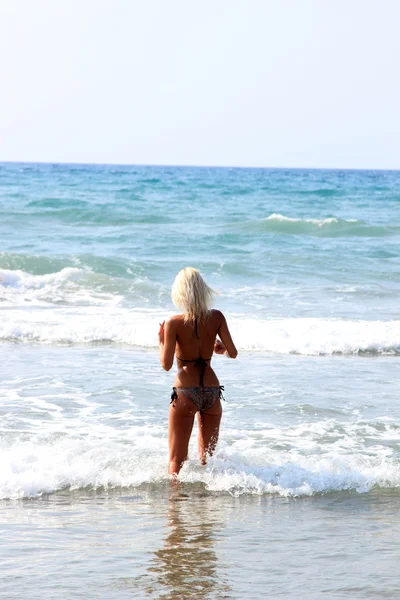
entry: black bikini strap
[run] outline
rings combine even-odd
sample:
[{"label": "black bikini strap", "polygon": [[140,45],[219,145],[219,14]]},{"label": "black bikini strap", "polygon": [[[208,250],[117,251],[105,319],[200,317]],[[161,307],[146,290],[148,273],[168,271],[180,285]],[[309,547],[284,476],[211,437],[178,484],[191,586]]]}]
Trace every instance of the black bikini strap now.
[{"label": "black bikini strap", "polygon": [[224,386],[219,386],[219,398],[224,400],[225,401],[226,401],[223,394],[224,388]]},{"label": "black bikini strap", "polygon": [[192,363],[197,363],[199,364],[194,366],[196,366],[200,365],[202,360],[203,361],[205,362],[211,360],[212,357],[208,358],[199,357],[195,359],[183,359],[177,356],[176,357],[177,359],[183,362],[189,362],[187,363],[194,362]]},{"label": "black bikini strap", "polygon": [[200,380],[200,386],[203,387],[204,387],[204,378],[205,368],[207,367],[207,363],[206,360],[201,357],[199,357],[199,358],[195,364],[195,366],[199,366],[201,367]]},{"label": "black bikini strap", "polygon": [[211,360],[211,357],[206,359],[202,358],[204,357],[199,357],[196,359],[186,360],[188,359],[182,359],[178,356],[177,359],[183,362],[190,363],[194,363],[195,368],[196,367],[201,367],[200,378],[200,386],[204,388],[204,375],[205,369],[208,365],[207,366],[207,361]]}]

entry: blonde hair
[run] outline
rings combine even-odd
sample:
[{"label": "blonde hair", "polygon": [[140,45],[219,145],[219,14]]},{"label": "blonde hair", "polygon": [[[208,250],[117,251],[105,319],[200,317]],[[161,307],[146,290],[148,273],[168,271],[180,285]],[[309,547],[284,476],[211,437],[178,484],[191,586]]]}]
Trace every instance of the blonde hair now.
[{"label": "blonde hair", "polygon": [[208,318],[211,304],[212,304],[213,295],[217,293],[208,286],[200,273],[197,269],[190,267],[186,267],[177,274],[172,287],[171,297],[175,306],[183,310],[185,322],[190,321],[204,321]]}]

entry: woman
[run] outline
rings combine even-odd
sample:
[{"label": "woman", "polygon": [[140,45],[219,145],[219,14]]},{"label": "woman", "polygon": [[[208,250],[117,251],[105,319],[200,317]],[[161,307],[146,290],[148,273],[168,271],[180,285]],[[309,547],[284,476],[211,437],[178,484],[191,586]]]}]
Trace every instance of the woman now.
[{"label": "woman", "polygon": [[[211,357],[214,352],[236,358],[237,351],[230,335],[224,315],[219,310],[210,310],[213,292],[196,269],[188,267],[179,272],[174,282],[171,295],[174,304],[183,310],[183,314],[174,316],[160,326],[159,337],[160,363],[167,372],[172,368],[175,351],[177,360],[177,373],[174,383],[169,416],[169,473],[176,476],[187,457],[189,441],[194,421],[194,414],[198,413],[199,437],[198,445],[201,463],[206,465],[206,454],[212,454],[217,442],[222,411],[220,399],[221,389],[218,378],[210,365]],[[222,341],[216,340],[217,334]]]}]

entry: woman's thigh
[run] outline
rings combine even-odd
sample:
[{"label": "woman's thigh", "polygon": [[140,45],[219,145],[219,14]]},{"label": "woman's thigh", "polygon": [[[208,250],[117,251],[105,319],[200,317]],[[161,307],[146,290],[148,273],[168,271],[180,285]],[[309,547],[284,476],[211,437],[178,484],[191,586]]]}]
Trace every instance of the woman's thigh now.
[{"label": "woman's thigh", "polygon": [[197,411],[196,407],[188,398],[181,394],[178,394],[178,397],[170,407],[169,416],[169,428],[168,433],[170,452],[175,455],[184,458],[187,456],[188,446],[194,422],[194,417]]},{"label": "woman's thigh", "polygon": [[209,409],[198,413],[198,420],[200,441],[207,448],[212,441],[216,441],[218,437],[220,423],[222,416],[222,406],[219,398]]}]

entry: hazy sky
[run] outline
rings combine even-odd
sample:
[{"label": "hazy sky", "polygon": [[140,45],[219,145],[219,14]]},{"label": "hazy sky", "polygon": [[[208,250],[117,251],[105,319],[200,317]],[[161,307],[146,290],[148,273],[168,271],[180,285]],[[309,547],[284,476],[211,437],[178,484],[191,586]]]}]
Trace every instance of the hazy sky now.
[{"label": "hazy sky", "polygon": [[400,168],[400,0],[0,0],[0,160],[202,165],[377,168]]}]

